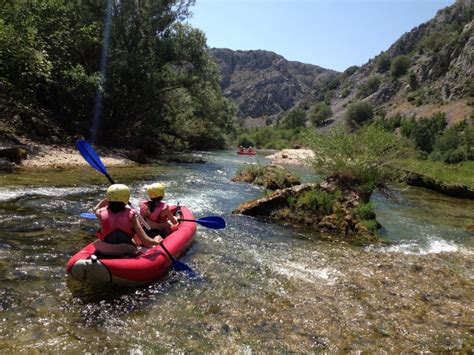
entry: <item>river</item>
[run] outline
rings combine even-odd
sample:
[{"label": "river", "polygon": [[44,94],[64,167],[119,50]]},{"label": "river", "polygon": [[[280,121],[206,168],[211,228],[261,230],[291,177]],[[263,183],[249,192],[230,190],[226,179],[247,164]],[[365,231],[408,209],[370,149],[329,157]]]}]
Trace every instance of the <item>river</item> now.
[{"label": "river", "polygon": [[188,206],[197,218],[212,215],[222,216],[228,222],[225,230],[213,230],[198,226],[196,239],[182,260],[202,276],[202,281],[192,281],[172,270],[165,279],[147,286],[129,290],[116,288],[94,289],[80,285],[66,275],[65,266],[69,257],[95,238],[96,222],[79,218],[79,213],[88,210],[102,197],[107,186],[106,178],[89,167],[24,171],[0,176],[0,352],[5,353],[33,352],[50,353],[119,353],[148,354],[160,352],[250,353],[255,352],[435,352],[472,351],[474,344],[474,236],[464,229],[474,221],[474,201],[450,198],[418,188],[395,188],[393,200],[376,194],[373,198],[378,220],[385,228],[390,245],[379,247],[359,247],[330,240],[307,229],[272,223],[230,213],[242,202],[260,196],[263,190],[254,186],[230,181],[239,167],[246,162],[266,162],[262,157],[238,156],[232,151],[194,153],[206,160],[206,164],[172,164],[138,167],[108,168],[109,172],[117,181],[131,185],[135,205],[145,196],[144,185],[161,180],[166,186],[166,201]]}]

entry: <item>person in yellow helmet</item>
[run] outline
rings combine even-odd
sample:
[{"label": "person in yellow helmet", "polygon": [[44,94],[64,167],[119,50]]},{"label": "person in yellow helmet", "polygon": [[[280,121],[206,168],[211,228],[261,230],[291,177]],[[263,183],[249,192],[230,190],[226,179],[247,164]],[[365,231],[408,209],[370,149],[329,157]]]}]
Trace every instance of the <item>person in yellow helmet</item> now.
[{"label": "person in yellow helmet", "polygon": [[159,183],[154,183],[146,187],[149,200],[140,201],[140,214],[150,226],[151,230],[150,232],[152,236],[158,234],[165,237],[178,228],[178,222],[175,217],[171,212],[168,204],[163,201],[165,194],[165,189],[163,184]]},{"label": "person in yellow helmet", "polygon": [[127,206],[130,198],[130,190],[127,185],[119,184],[113,184],[106,190],[106,197],[102,200],[94,207],[94,211],[100,222],[100,231],[96,233],[99,239],[95,244],[97,250],[102,253],[112,255],[129,254],[133,254],[137,251],[137,247],[133,240],[136,235],[140,243],[147,247],[151,247],[160,243],[162,238],[158,236],[154,239],[150,238],[143,229],[138,219],[137,213],[132,209]]}]

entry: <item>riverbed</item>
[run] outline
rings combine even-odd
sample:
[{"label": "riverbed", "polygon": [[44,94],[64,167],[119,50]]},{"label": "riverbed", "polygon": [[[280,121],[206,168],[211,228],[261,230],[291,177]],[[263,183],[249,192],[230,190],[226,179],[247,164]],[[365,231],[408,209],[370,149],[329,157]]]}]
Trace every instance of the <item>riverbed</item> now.
[{"label": "riverbed", "polygon": [[197,283],[172,270],[164,279],[147,286],[129,290],[115,288],[93,289],[77,283],[66,275],[65,265],[70,256],[95,238],[96,222],[79,218],[79,213],[90,209],[103,195],[108,184],[104,176],[89,167],[28,170],[0,176],[0,279],[0,352],[7,353],[38,351],[48,353],[123,353],[190,352],[354,352],[447,352],[472,350],[474,343],[474,236],[464,229],[474,221],[474,201],[446,197],[423,189],[396,187],[392,200],[377,194],[373,197],[379,222],[383,225],[389,245],[381,247],[358,247],[330,240],[330,236],[316,234],[309,230],[232,214],[239,203],[262,195],[260,187],[230,181],[241,164],[268,162],[261,156],[238,156],[232,151],[194,153],[208,162],[204,164],[168,164],[144,166],[110,167],[109,172],[116,180],[131,186],[135,206],[145,195],[144,185],[161,180],[166,186],[166,201],[188,206],[197,218],[212,215],[222,216],[228,222],[225,230],[213,230],[198,226],[196,239],[182,260],[203,277]]}]

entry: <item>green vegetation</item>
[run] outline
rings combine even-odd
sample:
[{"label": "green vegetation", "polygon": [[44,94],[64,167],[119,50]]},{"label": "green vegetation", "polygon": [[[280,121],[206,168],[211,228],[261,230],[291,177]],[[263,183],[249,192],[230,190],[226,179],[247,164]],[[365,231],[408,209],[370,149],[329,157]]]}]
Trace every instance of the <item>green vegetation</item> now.
[{"label": "green vegetation", "polygon": [[325,121],[329,119],[332,115],[332,111],[330,106],[324,102],[319,102],[321,103],[317,103],[310,108],[309,113],[309,119],[313,125],[314,126],[318,127],[323,125]]},{"label": "green vegetation", "polygon": [[447,121],[444,113],[437,113],[429,118],[424,118],[406,117],[398,114],[394,116],[376,120],[373,124],[390,132],[392,132],[399,128],[401,133],[411,141],[413,146],[420,151],[420,157],[451,164],[469,160],[474,160],[474,128],[472,120],[466,120],[447,128]]},{"label": "green vegetation", "polygon": [[282,167],[273,165],[265,166],[250,164],[246,164],[239,168],[235,177],[231,180],[236,181],[243,181],[257,184],[264,187],[269,190],[273,190],[285,188],[300,184],[300,179],[296,176],[290,173]]},{"label": "green vegetation", "polygon": [[444,113],[438,113],[427,119],[421,119],[417,120],[413,117],[409,119],[404,119],[401,125],[401,133],[405,136],[411,139],[414,143],[416,148],[427,154],[432,152],[434,143],[437,136],[443,131],[447,124]]},{"label": "green vegetation", "polygon": [[345,118],[348,125],[352,129],[360,127],[365,123],[373,119],[374,114],[372,106],[367,102],[355,102],[350,105],[347,110]]},{"label": "green vegetation", "polygon": [[348,77],[355,73],[359,68],[359,66],[355,65],[353,66],[351,66],[346,69],[343,73],[344,78],[345,77]]},{"label": "green vegetation", "polygon": [[106,79],[101,81],[98,65],[101,53],[107,1],[29,0],[3,1],[0,11],[0,91],[8,93],[9,107],[27,107],[31,110],[45,112],[53,123],[72,136],[80,134],[87,135],[95,102],[96,91],[99,87],[103,98],[102,122],[100,134],[104,143],[117,146],[136,146],[149,151],[172,147],[176,149],[224,147],[224,135],[232,130],[233,106],[221,93],[217,66],[208,55],[205,34],[183,22],[188,16],[192,0],[155,0],[143,2],[131,1],[112,2],[110,38]]},{"label": "green vegetation", "polygon": [[294,201],[290,201],[293,208],[299,209],[313,213],[322,212],[325,214],[331,214],[334,203],[341,197],[341,192],[338,190],[332,193],[315,189],[315,190],[308,191],[302,194]]},{"label": "green vegetation", "polygon": [[384,188],[389,182],[398,178],[399,174],[395,168],[399,159],[409,156],[410,152],[404,139],[394,134],[387,132],[380,128],[371,125],[363,127],[352,134],[347,134],[342,127],[333,128],[329,133],[324,135],[313,132],[309,132],[306,138],[308,146],[317,152],[313,162],[314,169],[317,175],[338,177],[353,185],[369,196],[375,188]]},{"label": "green vegetation", "polygon": [[371,77],[367,80],[367,82],[359,86],[358,92],[357,95],[359,98],[364,98],[368,96],[377,91],[380,85],[381,81],[379,77],[379,76],[376,75]]},{"label": "green vegetation", "polygon": [[421,174],[449,184],[456,184],[465,185],[474,188],[474,161],[467,161],[456,164],[446,164],[441,162],[426,160],[419,160],[411,159],[401,161],[400,164],[406,170]]},{"label": "green vegetation", "polygon": [[305,126],[306,120],[306,113],[304,109],[300,107],[296,107],[288,112],[279,123],[279,126],[284,129],[295,129],[300,128]]},{"label": "green vegetation", "polygon": [[301,133],[301,129],[289,129],[277,128],[270,126],[257,128],[242,129],[236,133],[236,137],[233,139],[238,147],[239,145],[248,146],[255,146],[259,148],[274,149],[280,149],[289,148],[302,143]]},{"label": "green vegetation", "polygon": [[353,212],[356,217],[362,220],[372,220],[376,218],[376,215],[374,209],[374,205],[370,202],[366,203],[362,203],[357,207],[353,209]]},{"label": "green vegetation", "polygon": [[391,63],[390,59],[387,53],[381,53],[380,55],[376,57],[375,61],[376,69],[378,73],[384,73],[388,71],[390,69]]},{"label": "green vegetation", "polygon": [[409,68],[410,64],[410,59],[406,56],[402,55],[395,57],[391,64],[390,72],[393,77],[397,78],[402,76],[406,74]]}]

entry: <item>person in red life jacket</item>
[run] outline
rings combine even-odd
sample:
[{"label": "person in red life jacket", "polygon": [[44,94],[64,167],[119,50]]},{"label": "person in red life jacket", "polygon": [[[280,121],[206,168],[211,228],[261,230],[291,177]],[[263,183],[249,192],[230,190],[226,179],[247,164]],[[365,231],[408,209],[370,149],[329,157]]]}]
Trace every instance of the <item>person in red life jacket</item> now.
[{"label": "person in red life jacket", "polygon": [[107,190],[106,197],[102,200],[94,207],[94,211],[100,223],[100,229],[97,233],[99,240],[95,242],[96,249],[103,254],[115,255],[128,254],[134,254],[137,250],[137,246],[134,242],[134,238],[147,247],[152,247],[159,244],[163,239],[159,236],[153,239],[148,236],[143,229],[138,219],[137,213],[132,209],[127,206],[130,198],[130,190],[127,185],[119,184],[113,184]]},{"label": "person in red life jacket", "polygon": [[168,204],[162,201],[165,194],[165,190],[163,184],[159,183],[154,183],[146,187],[147,193],[150,199],[140,202],[140,214],[150,226],[151,230],[147,232],[151,237],[158,234],[165,237],[178,228],[178,222],[170,210]]},{"label": "person in red life jacket", "polygon": [[239,152],[244,152],[244,148],[241,144],[239,147]]}]

